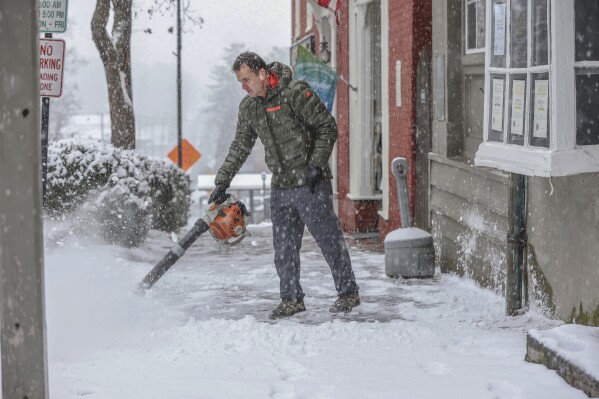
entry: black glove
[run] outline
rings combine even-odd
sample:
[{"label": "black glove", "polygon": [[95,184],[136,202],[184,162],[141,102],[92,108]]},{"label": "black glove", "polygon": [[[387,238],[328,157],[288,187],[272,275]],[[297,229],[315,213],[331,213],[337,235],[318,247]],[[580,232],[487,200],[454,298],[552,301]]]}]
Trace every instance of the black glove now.
[{"label": "black glove", "polygon": [[324,180],[324,176],[323,172],[321,168],[313,164],[309,164],[307,171],[307,182],[309,187],[312,194],[314,194],[317,185]]},{"label": "black glove", "polygon": [[208,201],[209,205],[211,203],[216,203],[214,204],[219,205],[222,203],[226,201],[229,196],[230,195],[225,192],[227,188],[225,185],[217,184],[209,197]]}]

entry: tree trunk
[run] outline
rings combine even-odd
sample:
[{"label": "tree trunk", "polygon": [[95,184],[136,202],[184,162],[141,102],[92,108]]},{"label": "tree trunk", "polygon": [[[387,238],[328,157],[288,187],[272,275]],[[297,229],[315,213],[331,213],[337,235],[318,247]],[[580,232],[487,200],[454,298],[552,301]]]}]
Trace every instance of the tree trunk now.
[{"label": "tree trunk", "polygon": [[[135,121],[132,97],[132,90],[130,56],[130,44],[132,21],[132,0],[96,0],[96,7],[91,22],[92,35],[104,66],[107,81],[112,130],[111,143],[116,147],[131,149],[135,148]],[[111,37],[108,33],[107,26],[110,12],[111,2],[113,7],[114,19]]]}]

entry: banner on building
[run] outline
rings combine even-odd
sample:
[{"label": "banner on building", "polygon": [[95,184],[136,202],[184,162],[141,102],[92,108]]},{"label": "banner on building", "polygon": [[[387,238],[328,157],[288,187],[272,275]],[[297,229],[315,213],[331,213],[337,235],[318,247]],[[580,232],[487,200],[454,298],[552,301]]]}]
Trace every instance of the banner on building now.
[{"label": "banner on building", "polygon": [[316,93],[330,112],[332,112],[336,91],[336,86],[338,78],[337,73],[321,61],[313,54],[308,50],[302,46],[297,46],[297,57],[294,68],[294,79],[306,81]]}]

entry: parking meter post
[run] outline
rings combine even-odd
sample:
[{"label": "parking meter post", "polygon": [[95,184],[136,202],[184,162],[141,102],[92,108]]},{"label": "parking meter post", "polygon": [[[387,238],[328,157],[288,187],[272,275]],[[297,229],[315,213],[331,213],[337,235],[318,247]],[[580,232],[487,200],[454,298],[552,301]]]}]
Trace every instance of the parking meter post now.
[{"label": "parking meter post", "polygon": [[397,189],[400,213],[401,228],[407,228],[412,227],[409,199],[407,187],[406,177],[408,173],[408,163],[406,158],[397,157],[392,162],[392,172],[395,176],[397,180]]}]

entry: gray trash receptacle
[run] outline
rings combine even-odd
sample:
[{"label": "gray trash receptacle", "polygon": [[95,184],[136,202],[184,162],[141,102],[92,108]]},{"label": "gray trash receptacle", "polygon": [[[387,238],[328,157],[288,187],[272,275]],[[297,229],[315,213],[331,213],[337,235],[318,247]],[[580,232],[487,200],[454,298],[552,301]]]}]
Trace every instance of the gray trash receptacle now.
[{"label": "gray trash receptacle", "polygon": [[393,231],[387,235],[384,242],[385,250],[385,272],[389,277],[418,278],[433,277],[435,270],[435,256],[432,235],[425,231],[417,228],[404,228]]},{"label": "gray trash receptacle", "polygon": [[406,159],[398,157],[392,161],[392,171],[397,179],[397,186],[400,214],[401,228],[393,231],[387,235],[384,242],[385,252],[385,272],[389,277],[418,278],[433,277],[435,269],[435,258],[433,242],[433,238],[431,234],[421,229],[412,227],[410,213],[406,179],[408,171],[408,163]]}]

